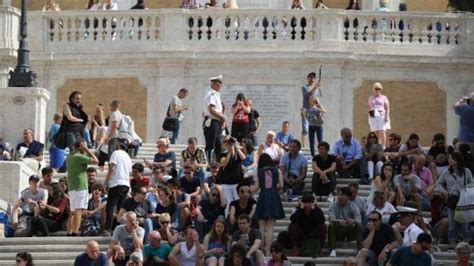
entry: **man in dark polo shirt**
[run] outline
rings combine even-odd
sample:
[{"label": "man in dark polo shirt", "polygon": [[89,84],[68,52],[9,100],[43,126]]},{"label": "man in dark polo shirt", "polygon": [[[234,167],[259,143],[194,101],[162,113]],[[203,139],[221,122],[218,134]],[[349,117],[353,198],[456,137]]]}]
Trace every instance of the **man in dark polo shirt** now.
[{"label": "man in dark polo shirt", "polygon": [[379,212],[375,211],[369,212],[368,219],[367,229],[364,233],[364,239],[362,243],[363,249],[360,251],[367,254],[367,261],[370,266],[378,266],[379,262],[383,263],[389,254],[397,247],[397,242],[393,230],[391,226],[387,224],[382,222],[382,218]]},{"label": "man in dark polo shirt", "polygon": [[337,164],[335,156],[329,154],[330,146],[327,142],[320,142],[318,145],[318,150],[319,154],[314,157],[312,162],[312,166],[314,171],[312,182],[312,191],[315,195],[322,196],[329,196],[328,200],[332,202],[334,191],[336,187],[336,178],[334,174]]},{"label": "man in dark polo shirt", "polygon": [[16,148],[14,159],[17,161],[22,161],[35,171],[39,170],[41,166],[41,162],[43,159],[44,144],[34,140],[34,133],[32,129],[24,129],[23,134],[23,143],[19,143]]}]

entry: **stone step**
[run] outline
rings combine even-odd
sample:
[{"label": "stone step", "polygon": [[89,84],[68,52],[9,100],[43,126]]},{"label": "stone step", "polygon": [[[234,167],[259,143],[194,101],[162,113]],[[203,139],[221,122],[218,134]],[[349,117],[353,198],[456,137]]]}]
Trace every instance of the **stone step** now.
[{"label": "stone step", "polygon": [[[74,258],[73,258],[66,260],[49,259],[45,260],[35,260],[33,256],[34,261],[34,265],[39,265],[58,266],[73,265],[74,263]],[[15,257],[14,257],[10,260],[0,261],[0,265],[7,265],[11,266],[12,265],[16,265],[15,262]]]},{"label": "stone step", "polygon": [[95,237],[71,237],[51,236],[49,237],[22,237],[6,238],[0,239],[0,247],[6,246],[17,245],[20,243],[23,245],[36,245],[34,244],[41,245],[45,244],[52,245],[61,245],[65,243],[72,245],[85,245],[89,240],[93,240],[97,242],[101,245],[106,244],[110,241],[111,237],[103,237],[99,236]]}]

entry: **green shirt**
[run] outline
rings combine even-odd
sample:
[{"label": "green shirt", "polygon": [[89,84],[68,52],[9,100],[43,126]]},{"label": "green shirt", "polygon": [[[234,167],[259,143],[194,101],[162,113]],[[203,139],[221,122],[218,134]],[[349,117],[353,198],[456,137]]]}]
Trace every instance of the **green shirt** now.
[{"label": "green shirt", "polygon": [[67,171],[68,191],[73,191],[88,190],[87,166],[92,162],[91,158],[79,152],[75,152],[67,157],[66,162]]}]

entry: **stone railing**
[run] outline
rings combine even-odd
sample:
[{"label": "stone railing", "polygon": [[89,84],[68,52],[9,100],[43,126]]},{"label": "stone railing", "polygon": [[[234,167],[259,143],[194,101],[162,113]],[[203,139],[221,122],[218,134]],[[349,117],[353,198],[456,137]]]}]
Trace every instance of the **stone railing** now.
[{"label": "stone railing", "polygon": [[343,22],[343,40],[350,42],[363,42],[368,43],[372,42],[408,44],[415,45],[422,44],[460,46],[465,39],[467,30],[463,19],[459,15],[450,13],[442,14],[399,13],[350,12],[345,13],[347,14],[342,14]]},{"label": "stone railing", "polygon": [[[445,54],[453,50],[472,53],[474,16],[466,14],[418,13],[380,13],[364,11],[326,10],[194,10],[167,9],[165,10],[138,10],[107,12],[80,11],[46,12],[31,12],[29,25],[42,25],[31,32],[32,38],[39,40],[34,45],[41,51],[58,53],[65,52],[81,53],[88,51],[107,49],[111,51],[192,51],[203,48],[210,48],[221,51],[232,50],[256,51],[260,50],[305,51],[338,51],[359,50],[369,53],[373,52],[373,45],[378,46],[377,53],[385,46],[407,52],[407,47],[414,48],[412,54],[425,54],[430,52],[426,45],[436,46],[432,54]],[[439,49],[446,51],[440,53]]]}]

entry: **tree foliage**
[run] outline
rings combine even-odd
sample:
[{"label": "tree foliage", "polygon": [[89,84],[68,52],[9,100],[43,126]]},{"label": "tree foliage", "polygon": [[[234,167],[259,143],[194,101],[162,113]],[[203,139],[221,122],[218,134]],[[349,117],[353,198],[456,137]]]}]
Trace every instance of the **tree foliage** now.
[{"label": "tree foliage", "polygon": [[459,11],[463,11],[474,12],[474,0],[449,0],[449,7],[453,8],[455,10]]}]

